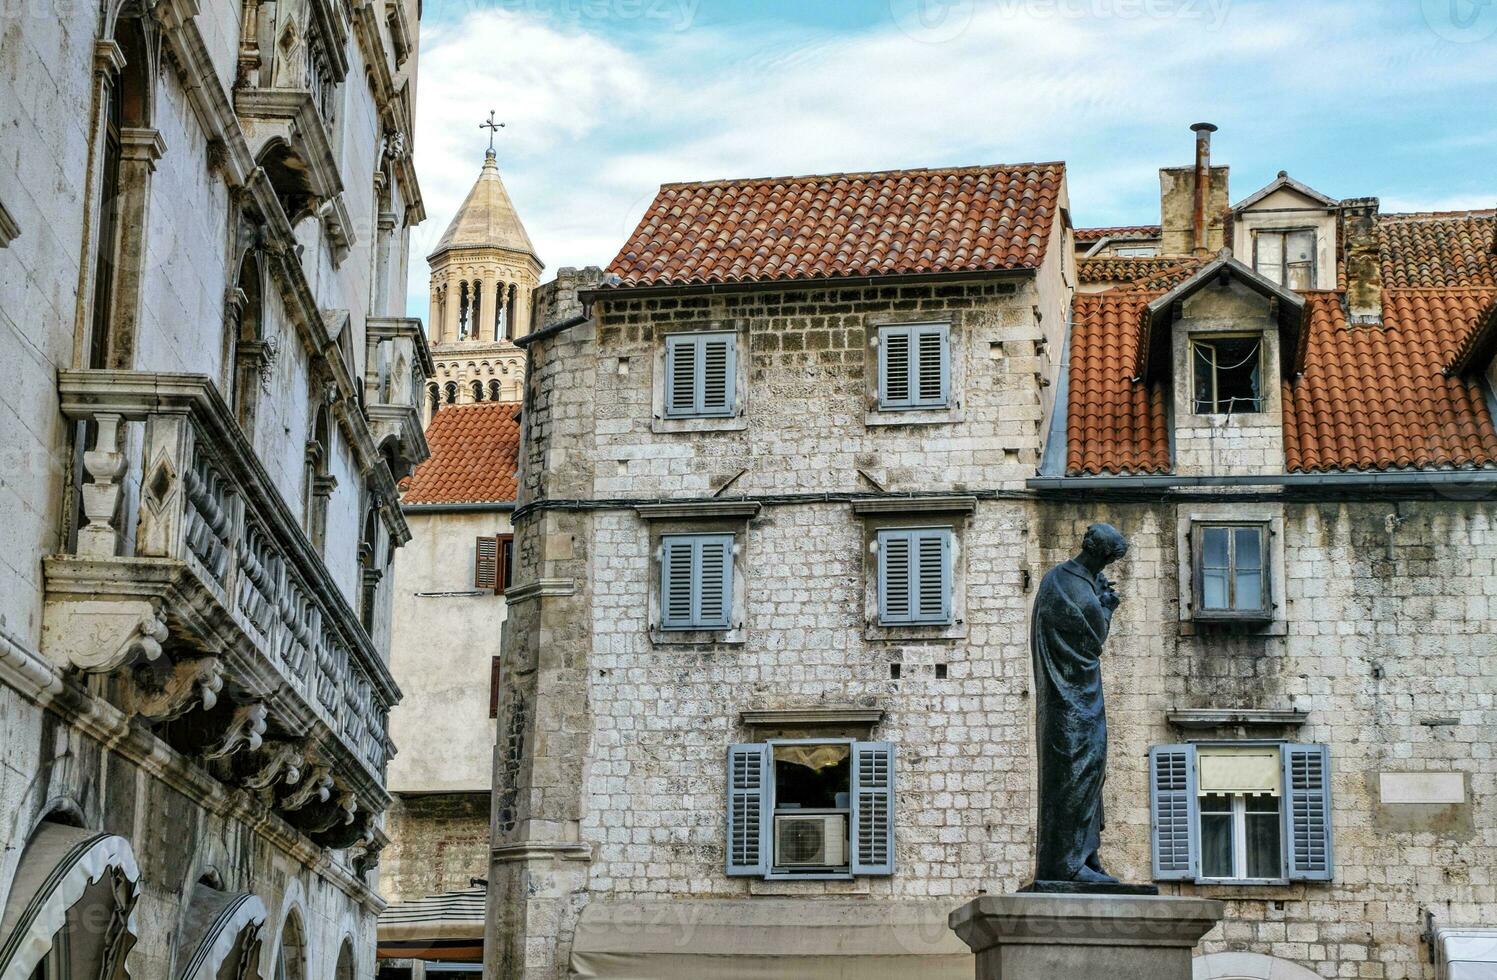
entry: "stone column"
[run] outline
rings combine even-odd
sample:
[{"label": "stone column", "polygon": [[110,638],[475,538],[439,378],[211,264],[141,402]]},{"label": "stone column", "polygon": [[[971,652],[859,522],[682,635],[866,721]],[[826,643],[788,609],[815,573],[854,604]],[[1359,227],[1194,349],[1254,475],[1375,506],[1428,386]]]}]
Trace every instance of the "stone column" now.
[{"label": "stone column", "polygon": [[456,342],[459,337],[460,301],[460,288],[455,276],[449,274],[444,284],[444,322],[442,332],[442,343],[448,343]]},{"label": "stone column", "polygon": [[156,161],[165,153],[165,143],[155,128],[127,127],[120,130],[120,158],[116,215],[113,292],[111,305],[112,318],[108,328],[107,361],[110,368],[127,369],[134,366],[135,341],[141,310],[141,287],[144,276],[151,180]]},{"label": "stone column", "polygon": [[1001,896],[982,896],[950,914],[949,925],[976,955],[975,980],[1024,980],[1043,977],[1106,978],[1110,980],[1192,980],[1192,949],[1223,917],[1223,903],[1211,900],[1140,895],[1023,893]]},{"label": "stone column", "polygon": [[499,323],[498,316],[504,304],[506,284],[499,274],[493,273],[485,285],[484,296],[485,321],[481,326],[483,339],[487,341],[497,341],[503,338],[503,333]]}]

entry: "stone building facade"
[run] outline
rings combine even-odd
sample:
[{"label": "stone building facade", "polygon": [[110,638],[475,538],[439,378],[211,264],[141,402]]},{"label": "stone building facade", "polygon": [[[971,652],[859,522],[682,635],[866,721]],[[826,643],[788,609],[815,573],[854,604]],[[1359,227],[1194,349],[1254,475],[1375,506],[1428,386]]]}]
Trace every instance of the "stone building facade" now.
[{"label": "stone building facade", "polygon": [[1041,573],[1073,553],[1090,522],[1111,520],[1133,543],[1114,575],[1124,596],[1104,665],[1111,737],[1103,861],[1119,877],[1227,901],[1228,917],[1200,949],[1201,978],[1439,977],[1463,930],[1497,925],[1492,849],[1491,694],[1492,486],[1497,459],[1488,373],[1497,341],[1497,216],[1378,214],[1374,200],[1330,200],[1283,177],[1233,207],[1209,157],[1209,129],[1194,166],[1163,173],[1165,226],[1189,187],[1191,223],[1158,238],[1160,252],[1093,290],[1082,290],[1061,164],[667,185],[601,281],[569,275],[530,333],[513,576],[500,684],[487,958],[495,977],[711,976],[718,970],[801,976],[971,976],[965,948],[945,931],[945,914],[978,893],[1011,891],[1030,877],[1034,812],[1028,609]]},{"label": "stone building facade", "polygon": [[13,17],[0,50],[0,116],[15,148],[0,164],[0,340],[11,368],[0,406],[9,475],[0,493],[0,813],[0,976],[371,978],[379,898],[375,868],[384,840],[389,713],[401,695],[388,670],[391,557],[409,536],[395,487],[427,453],[419,418],[431,364],[420,322],[403,317],[408,231],[424,214],[410,153],[418,7],[398,0],[354,5],[326,0],[106,3],[62,17]]}]

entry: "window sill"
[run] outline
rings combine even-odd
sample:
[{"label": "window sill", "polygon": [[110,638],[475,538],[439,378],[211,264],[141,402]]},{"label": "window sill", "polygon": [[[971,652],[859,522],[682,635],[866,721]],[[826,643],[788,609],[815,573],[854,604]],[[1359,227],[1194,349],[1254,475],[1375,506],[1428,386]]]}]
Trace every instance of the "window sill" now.
[{"label": "window sill", "polygon": [[870,409],[865,416],[865,426],[876,427],[952,424],[964,421],[964,412],[959,408],[944,408],[914,409]]},{"label": "window sill", "polygon": [[1239,635],[1260,636],[1287,636],[1287,619],[1242,619],[1187,617],[1180,620],[1180,635],[1189,637],[1209,633],[1235,633]]},{"label": "window sill", "polygon": [[733,645],[743,645],[746,641],[746,630],[742,628],[711,630],[712,629],[692,630],[666,630],[658,628],[649,629],[649,640],[654,645],[712,646]]},{"label": "window sill", "polygon": [[864,636],[866,640],[894,642],[901,641],[936,641],[965,639],[968,634],[968,627],[964,620],[948,624],[929,625],[913,624],[901,624],[881,625],[875,621],[866,626]]},{"label": "window sill", "polygon": [[748,427],[746,412],[731,416],[714,416],[667,418],[652,416],[651,431],[658,434],[679,433],[697,433],[727,431],[745,431]]},{"label": "window sill", "polygon": [[1279,425],[1280,413],[1260,410],[1256,412],[1212,413],[1190,412],[1184,413],[1177,425],[1193,423],[1200,424],[1219,424],[1235,421],[1246,425],[1259,426]]}]

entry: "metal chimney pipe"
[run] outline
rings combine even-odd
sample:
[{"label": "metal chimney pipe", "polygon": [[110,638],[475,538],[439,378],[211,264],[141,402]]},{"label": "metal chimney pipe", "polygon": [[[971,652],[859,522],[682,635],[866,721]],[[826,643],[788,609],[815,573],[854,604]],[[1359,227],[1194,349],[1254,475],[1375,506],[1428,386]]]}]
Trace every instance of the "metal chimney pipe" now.
[{"label": "metal chimney pipe", "polygon": [[1190,126],[1195,135],[1195,173],[1193,195],[1192,227],[1193,231],[1192,243],[1194,256],[1203,257],[1209,255],[1208,236],[1208,221],[1206,211],[1211,179],[1211,162],[1210,158],[1211,134],[1219,128],[1212,123],[1202,122]]}]

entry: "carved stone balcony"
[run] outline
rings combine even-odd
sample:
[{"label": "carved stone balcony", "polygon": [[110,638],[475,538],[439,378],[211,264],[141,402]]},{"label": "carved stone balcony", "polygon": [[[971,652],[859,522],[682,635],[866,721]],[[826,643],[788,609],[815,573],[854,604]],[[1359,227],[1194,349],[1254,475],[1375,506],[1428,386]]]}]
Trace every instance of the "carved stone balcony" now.
[{"label": "carved stone balcony", "polygon": [[59,388],[64,415],[87,423],[80,505],[84,520],[73,551],[45,559],[42,652],[59,666],[110,677],[100,691],[147,723],[174,748],[198,758],[221,780],[250,791],[320,845],[369,848],[377,840],[373,820],[388,804],[383,771],[392,752],[386,720],[400,693],[354,613],[208,378],[197,375],[88,370],[59,372]]},{"label": "carved stone balcony", "polygon": [[370,318],[366,320],[367,369],[364,395],[366,412],[376,443],[388,461],[396,480],[402,479],[429,455],[421,419],[427,379],[436,373],[421,321],[415,318]]},{"label": "carved stone balcony", "polygon": [[294,226],[308,214],[316,215],[324,224],[336,248],[344,253],[356,243],[354,226],[343,196],[344,184],[339,173],[330,130],[314,92],[308,88],[239,88],[234,95],[234,106],[247,140],[259,152],[258,160],[276,188],[289,223]]}]

